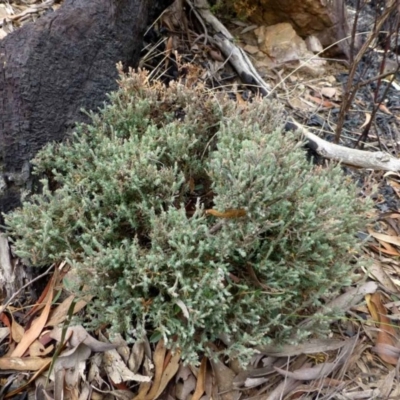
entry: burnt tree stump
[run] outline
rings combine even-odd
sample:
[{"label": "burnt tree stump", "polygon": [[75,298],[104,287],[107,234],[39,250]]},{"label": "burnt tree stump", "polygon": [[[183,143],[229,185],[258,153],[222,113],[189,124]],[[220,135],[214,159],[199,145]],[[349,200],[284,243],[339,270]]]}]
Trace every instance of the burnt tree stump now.
[{"label": "burnt tree stump", "polygon": [[117,74],[116,63],[121,61],[125,67],[136,66],[139,60],[143,34],[148,22],[160,10],[168,5],[169,0],[65,0],[64,4],[56,11],[43,16],[34,23],[29,23],[4,38],[0,43],[0,212],[7,212],[20,205],[21,192],[32,188],[30,161],[45,144],[51,141],[62,141],[78,121],[85,122],[87,118],[81,109],[96,110],[103,105],[107,98],[106,94],[117,89]]}]

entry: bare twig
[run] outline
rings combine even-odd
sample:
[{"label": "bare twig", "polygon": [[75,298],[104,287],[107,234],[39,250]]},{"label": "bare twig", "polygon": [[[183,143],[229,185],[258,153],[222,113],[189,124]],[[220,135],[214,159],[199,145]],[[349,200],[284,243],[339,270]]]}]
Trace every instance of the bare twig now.
[{"label": "bare twig", "polygon": [[[385,23],[391,15],[397,11],[397,0],[390,0],[386,2],[386,6],[381,16],[377,17],[374,27],[354,59],[352,61],[347,82],[345,88],[338,118],[335,135],[335,143],[339,143],[345,120],[347,114],[359,88],[358,83],[354,84],[357,70],[360,62],[367,52],[372,44],[379,36]],[[360,12],[361,8],[359,0],[357,4],[356,16]],[[355,35],[352,34],[352,42],[351,47],[354,48]],[[383,73],[385,62],[385,57],[382,63],[381,74]],[[375,93],[375,98],[379,90],[379,83]],[[368,134],[370,124],[365,131]],[[364,138],[367,136],[363,133],[362,137]],[[357,22],[357,18],[355,19],[355,26]],[[353,27],[353,34],[354,32],[355,27]]]},{"label": "bare twig", "polygon": [[33,283],[39,280],[50,273],[50,271],[54,268],[55,264],[52,264],[46,271],[28,282],[19,289],[6,301],[4,305],[0,306],[0,313],[2,313],[10,304],[21,292],[23,290],[28,287]]},{"label": "bare twig", "polygon": [[194,6],[203,19],[209,24],[211,25],[215,32],[216,32],[212,38],[214,43],[221,51],[233,66],[244,83],[247,85],[258,88],[264,96],[269,95],[271,88],[262,78],[258,73],[244,51],[234,43],[234,38],[226,27],[211,13],[209,5],[206,0],[195,0]]}]

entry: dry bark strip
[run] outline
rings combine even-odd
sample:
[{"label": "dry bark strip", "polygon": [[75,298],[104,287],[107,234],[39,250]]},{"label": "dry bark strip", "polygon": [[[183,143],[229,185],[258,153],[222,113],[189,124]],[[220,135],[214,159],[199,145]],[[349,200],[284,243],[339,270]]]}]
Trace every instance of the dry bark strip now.
[{"label": "dry bark strip", "polygon": [[400,171],[400,160],[385,152],[379,151],[375,152],[352,149],[325,141],[307,130],[306,127],[291,118],[290,120],[308,141],[309,146],[321,156],[333,160],[339,161],[345,164],[361,168],[390,171]]},{"label": "dry bark strip", "polygon": [[[0,233],[0,298],[5,298],[11,296],[18,287],[22,286],[23,278],[24,278],[22,270],[20,274],[16,273],[15,269],[12,263],[9,244],[7,239],[4,235]],[[1,314],[1,307],[0,312]]]}]

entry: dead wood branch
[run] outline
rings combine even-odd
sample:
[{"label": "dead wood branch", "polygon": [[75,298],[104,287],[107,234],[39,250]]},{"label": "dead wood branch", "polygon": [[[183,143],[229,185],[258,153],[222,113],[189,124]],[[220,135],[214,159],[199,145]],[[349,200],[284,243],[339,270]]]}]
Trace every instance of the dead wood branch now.
[{"label": "dead wood branch", "polygon": [[223,24],[211,13],[209,5],[206,0],[195,0],[194,6],[203,19],[214,29],[215,33],[212,38],[214,43],[221,51],[237,72],[241,79],[246,85],[258,88],[264,96],[268,95],[271,89],[269,85],[263,80],[243,50],[234,44],[234,38]]},{"label": "dead wood branch", "polygon": [[396,171],[400,171],[400,160],[392,156],[388,153],[380,151],[374,152],[352,149],[325,141],[309,131],[302,125],[293,119],[291,118],[290,120],[308,141],[310,147],[320,155],[320,156],[339,161],[345,164],[358,167],[376,170]]}]

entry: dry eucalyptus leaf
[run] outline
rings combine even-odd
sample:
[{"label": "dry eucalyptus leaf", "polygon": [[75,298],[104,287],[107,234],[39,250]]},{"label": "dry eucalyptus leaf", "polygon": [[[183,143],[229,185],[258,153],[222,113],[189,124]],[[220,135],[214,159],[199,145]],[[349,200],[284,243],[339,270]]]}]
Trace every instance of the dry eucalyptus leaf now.
[{"label": "dry eucalyptus leaf", "polygon": [[221,393],[221,400],[237,400],[240,396],[240,392],[233,389],[233,382],[235,377],[235,373],[229,368],[221,362],[210,359],[211,364],[213,372],[215,376],[218,387],[218,392]]},{"label": "dry eucalyptus leaf", "polygon": [[52,358],[32,357],[26,357],[22,358],[16,357],[0,357],[0,370],[5,370],[28,371],[35,371],[39,370],[45,366],[50,364]]},{"label": "dry eucalyptus leaf", "polygon": [[117,334],[113,339],[113,344],[117,345],[118,346],[116,349],[123,359],[123,361],[127,364],[129,360],[131,351],[125,340],[124,340],[120,334]]},{"label": "dry eucalyptus leaf", "polygon": [[15,321],[13,317],[12,318],[11,331],[11,335],[14,342],[19,343],[24,335],[25,331],[25,330],[19,323]]},{"label": "dry eucalyptus leaf", "polygon": [[[191,394],[195,391],[196,385],[196,379],[193,375],[190,370],[187,366],[183,366],[181,365],[178,372],[176,376],[177,388],[179,384],[179,391],[176,392],[176,397],[180,400],[184,400],[188,399]],[[180,384],[180,378],[182,382]]]},{"label": "dry eucalyptus leaf", "polygon": [[135,373],[138,371],[143,362],[144,358],[144,345],[143,341],[139,341],[137,340],[134,344],[132,348],[130,356],[128,360],[128,366],[131,371]]},{"label": "dry eucalyptus leaf", "polygon": [[91,353],[91,349],[87,346],[82,343],[76,347],[72,348],[61,353],[61,354],[56,360],[54,368],[55,370],[62,369],[74,368],[82,361],[86,361],[90,357]]},{"label": "dry eucalyptus leaf", "polygon": [[284,399],[286,394],[290,392],[300,385],[301,385],[301,382],[295,379],[289,377],[281,381],[280,383],[272,392],[268,393],[268,400],[280,400]]},{"label": "dry eucalyptus leaf", "polygon": [[322,363],[324,364],[319,364],[313,367],[303,367],[295,371],[291,371],[285,370],[275,367],[275,370],[287,378],[291,378],[299,381],[321,379],[319,378],[325,377],[331,373],[338,365],[337,363]]},{"label": "dry eucalyptus leaf", "polygon": [[89,359],[90,365],[88,374],[87,381],[91,383],[95,383],[95,386],[100,387],[103,385],[104,381],[102,377],[101,378],[101,373],[100,369],[102,361],[102,357],[100,353],[98,353]]},{"label": "dry eucalyptus leaf", "polygon": [[329,351],[336,350],[342,347],[346,344],[346,341],[330,339],[315,339],[296,345],[269,346],[261,347],[256,348],[264,354],[275,357],[290,357],[302,354],[309,354]]},{"label": "dry eucalyptus leaf", "polygon": [[160,396],[170,381],[176,374],[179,368],[180,362],[180,352],[177,352],[177,353],[173,355],[168,364],[163,372],[157,393],[156,392],[155,399],[156,399]]},{"label": "dry eucalyptus leaf", "polygon": [[[71,335],[69,342],[69,346],[75,347],[81,343],[83,343],[90,348],[93,352],[103,352],[108,350],[115,349],[117,345],[109,343],[105,343],[97,340],[90,335],[82,326],[76,325],[78,326],[69,327],[67,330],[66,337],[70,337],[68,336]],[[59,342],[61,340],[62,332],[62,328],[55,328],[50,335],[51,337]]]},{"label": "dry eucalyptus leaf", "polygon": [[[64,321],[67,316],[69,308],[73,301],[75,297],[72,295],[67,298],[60,304],[51,312],[50,317],[45,326],[56,326]],[[74,307],[73,314],[75,314],[85,307],[89,299],[82,299],[76,302]]]},{"label": "dry eucalyptus leaf", "polygon": [[11,355],[14,357],[21,357],[26,351],[29,347],[40,335],[48,319],[52,303],[53,295],[53,290],[56,277],[52,277],[54,278],[48,283],[49,289],[49,294],[47,297],[46,304],[39,317],[36,318],[32,323],[30,327],[24,334],[17,346],[14,350]]},{"label": "dry eucalyptus leaf", "polygon": [[246,379],[244,383],[244,387],[249,388],[253,388],[261,385],[269,381],[271,379],[269,378],[262,377],[256,378],[250,378],[250,377]]},{"label": "dry eucalyptus leaf", "polygon": [[53,351],[54,347],[55,346],[51,345],[46,348],[39,340],[35,340],[31,345],[29,348],[29,355],[33,357],[40,356],[42,357],[47,355]]},{"label": "dry eucalyptus leaf", "polygon": [[384,270],[381,262],[377,260],[375,260],[373,264],[368,267],[370,268],[366,268],[367,273],[376,280],[383,285],[383,287],[388,289],[393,292],[397,292],[397,287],[394,283],[389,275]]},{"label": "dry eucalyptus leaf", "polygon": [[112,381],[116,384],[123,382],[131,381],[144,382],[150,382],[150,377],[134,373],[126,366],[118,352],[114,349],[105,352],[103,356],[103,364],[106,371]]}]

